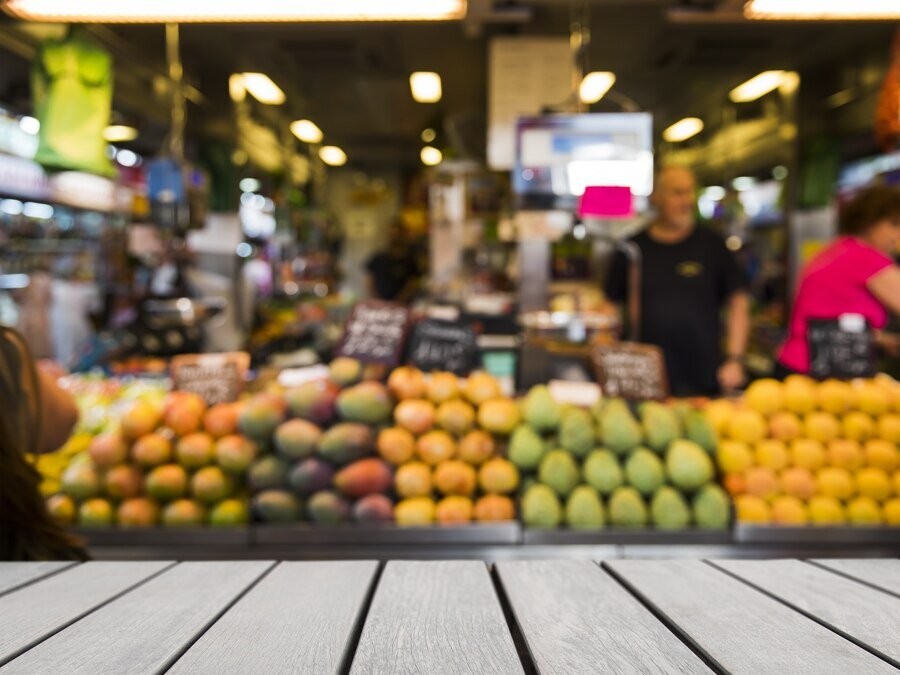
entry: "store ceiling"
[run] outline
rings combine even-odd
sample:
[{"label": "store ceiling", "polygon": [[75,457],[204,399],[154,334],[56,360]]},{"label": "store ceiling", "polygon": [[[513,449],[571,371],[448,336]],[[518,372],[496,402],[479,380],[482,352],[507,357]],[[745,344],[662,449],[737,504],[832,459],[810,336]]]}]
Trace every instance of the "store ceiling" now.
[{"label": "store ceiling", "polygon": [[[496,35],[568,35],[572,6],[567,0],[522,0],[518,3],[471,0],[469,23],[461,24],[186,26],[181,30],[185,73],[199,93],[189,111],[193,128],[226,136],[233,126],[226,79],[232,71],[261,71],[270,75],[288,94],[286,117],[314,119],[324,131],[327,141],[343,146],[353,160],[364,165],[416,165],[421,130],[438,125],[471,152],[483,151],[487,93],[487,44]],[[893,26],[881,24],[838,25],[812,24],[753,24],[718,18],[707,11],[729,5],[733,0],[597,0],[590,3],[590,69],[614,71],[618,77],[616,89],[655,114],[657,129],[685,115],[699,115],[714,126],[721,115],[726,92],[752,74],[772,68],[833,70],[837,88],[838,73],[867,49],[887,49]],[[95,32],[117,56],[117,108],[148,129],[140,143],[147,152],[160,142],[165,128],[166,100],[160,87],[164,73],[164,30],[158,26],[97,27]],[[0,23],[0,99],[16,103],[27,90],[27,61],[9,54],[27,55],[29,38],[21,36],[22,24]],[[422,105],[411,101],[407,77],[413,70],[436,70],[443,76],[444,98],[438,105]],[[595,110],[615,110],[609,101],[602,101]]]}]

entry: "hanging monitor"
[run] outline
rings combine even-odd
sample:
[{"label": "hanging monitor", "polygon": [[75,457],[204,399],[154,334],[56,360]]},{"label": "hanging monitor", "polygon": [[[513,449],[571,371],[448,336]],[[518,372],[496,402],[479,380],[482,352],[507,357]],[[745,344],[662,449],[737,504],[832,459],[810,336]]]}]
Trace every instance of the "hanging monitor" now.
[{"label": "hanging monitor", "polygon": [[594,113],[520,118],[517,125],[516,164],[512,183],[521,209],[576,209],[587,187],[606,187],[629,188],[634,200],[634,210],[638,212],[646,210],[653,182],[652,117],[649,113]]}]

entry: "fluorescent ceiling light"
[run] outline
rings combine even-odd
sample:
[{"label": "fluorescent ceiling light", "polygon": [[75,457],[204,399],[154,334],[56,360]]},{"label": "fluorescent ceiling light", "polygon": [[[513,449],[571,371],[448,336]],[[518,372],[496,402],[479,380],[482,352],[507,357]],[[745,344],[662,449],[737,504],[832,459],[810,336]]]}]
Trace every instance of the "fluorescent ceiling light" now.
[{"label": "fluorescent ceiling light", "polygon": [[342,149],[336,146],[323,146],[319,151],[319,157],[327,165],[335,167],[342,166],[347,163],[347,155]]},{"label": "fluorescent ceiling light", "polygon": [[40,130],[40,122],[36,118],[29,116],[24,116],[19,119],[19,128],[25,133],[31,135],[37,135]]},{"label": "fluorescent ceiling light", "polygon": [[443,159],[442,153],[439,149],[432,146],[426,146],[421,149],[420,157],[423,164],[427,166],[435,166],[441,163]]},{"label": "fluorescent ceiling light", "polygon": [[729,94],[730,100],[737,103],[754,101],[778,88],[784,83],[786,72],[782,70],[774,70],[770,71],[765,71],[759,74],[735,88]]},{"label": "fluorescent ceiling light", "polygon": [[138,130],[134,127],[123,125],[111,125],[106,127],[103,133],[104,140],[110,143],[127,142],[135,140],[138,136]]},{"label": "fluorescent ceiling light", "polygon": [[229,78],[229,94],[231,99],[236,103],[243,102],[246,98],[246,88],[244,82],[243,74],[239,73],[234,73]]},{"label": "fluorescent ceiling light", "polygon": [[246,72],[241,74],[241,81],[247,93],[248,93],[261,103],[269,105],[280,105],[284,103],[286,99],[284,92],[264,73]]},{"label": "fluorescent ceiling light", "polygon": [[309,120],[304,119],[295,121],[290,124],[290,129],[293,135],[303,142],[311,144],[315,144],[320,143],[323,139],[323,133],[316,124]]},{"label": "fluorescent ceiling light", "polygon": [[749,0],[744,7],[745,16],[750,19],[793,20],[900,20],[900,4],[895,0]]},{"label": "fluorescent ceiling light", "polygon": [[35,219],[44,220],[52,218],[54,214],[54,207],[48,204],[30,202],[26,202],[23,206],[23,214],[27,217]]},{"label": "fluorescent ceiling light", "polygon": [[678,121],[663,131],[663,139],[668,142],[672,143],[676,143],[684,141],[696,135],[704,128],[704,124],[701,119],[694,117],[689,117]]},{"label": "fluorescent ceiling light", "polygon": [[736,191],[743,191],[751,189],[756,185],[756,179],[752,177],[746,176],[741,176],[736,178],[732,181],[732,185]]},{"label": "fluorescent ceiling light", "polygon": [[616,81],[616,77],[614,73],[605,71],[593,71],[584,76],[579,88],[579,95],[582,102],[586,104],[592,104],[598,102],[606,94]]},{"label": "fluorescent ceiling light", "polygon": [[724,187],[716,185],[705,188],[704,192],[705,196],[712,200],[717,201],[723,200],[727,193]]},{"label": "fluorescent ceiling light", "polygon": [[21,215],[23,211],[23,204],[21,201],[13,199],[0,200],[0,213],[11,215]]},{"label": "fluorescent ceiling light", "polygon": [[441,100],[442,94],[442,87],[440,75],[434,72],[415,72],[410,75],[410,87],[414,100],[420,103],[435,103]]},{"label": "fluorescent ceiling light", "polygon": [[70,23],[177,23],[346,21],[434,21],[463,19],[466,14],[466,0],[215,0],[7,0],[2,6],[7,13],[25,20]]}]

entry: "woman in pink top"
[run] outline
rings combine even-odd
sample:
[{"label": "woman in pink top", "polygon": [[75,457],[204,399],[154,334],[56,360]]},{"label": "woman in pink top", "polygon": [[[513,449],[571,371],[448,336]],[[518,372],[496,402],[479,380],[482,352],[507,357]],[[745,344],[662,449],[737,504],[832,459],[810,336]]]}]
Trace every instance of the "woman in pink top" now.
[{"label": "woman in pink top", "polygon": [[899,336],[882,333],[890,313],[900,314],[900,270],[892,258],[900,246],[900,189],[880,186],[865,189],[847,205],[841,217],[840,237],[811,261],[803,271],[792,312],[787,339],[779,354],[776,374],[782,377],[791,373],[808,373],[810,368],[807,335],[808,321],[818,319],[833,320],[845,314],[861,314],[876,332],[876,343],[894,356],[900,349]]}]

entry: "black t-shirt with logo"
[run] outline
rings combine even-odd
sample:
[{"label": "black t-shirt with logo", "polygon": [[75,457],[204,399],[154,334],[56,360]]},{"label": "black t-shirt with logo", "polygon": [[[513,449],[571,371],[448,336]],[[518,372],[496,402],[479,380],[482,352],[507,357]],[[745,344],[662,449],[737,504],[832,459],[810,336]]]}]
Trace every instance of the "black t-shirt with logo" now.
[{"label": "black t-shirt with logo", "polygon": [[[708,229],[697,227],[685,240],[673,244],[661,243],[652,239],[647,231],[643,231],[630,240],[640,248],[642,260],[640,341],[660,346],[664,352],[672,395],[679,396],[715,395],[720,391],[715,373],[722,361],[722,306],[734,292],[746,287],[745,277],[734,256],[726,247],[722,238]],[[628,260],[622,252],[616,252],[605,289],[608,298],[613,302],[625,304],[628,296]]]}]

